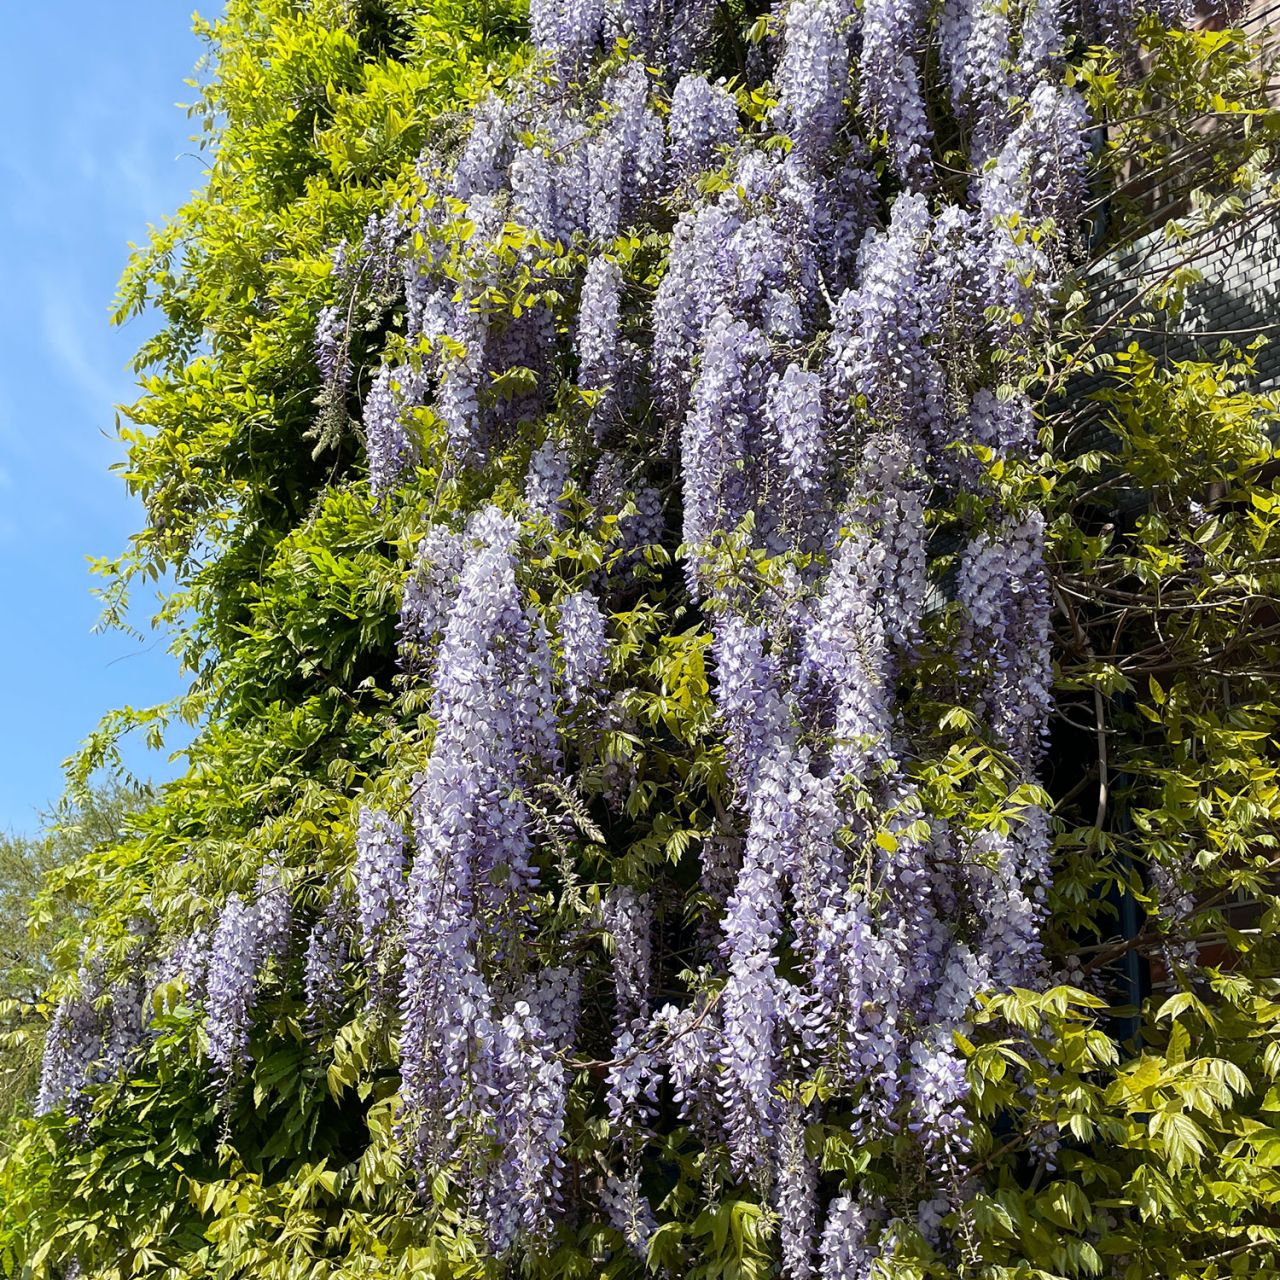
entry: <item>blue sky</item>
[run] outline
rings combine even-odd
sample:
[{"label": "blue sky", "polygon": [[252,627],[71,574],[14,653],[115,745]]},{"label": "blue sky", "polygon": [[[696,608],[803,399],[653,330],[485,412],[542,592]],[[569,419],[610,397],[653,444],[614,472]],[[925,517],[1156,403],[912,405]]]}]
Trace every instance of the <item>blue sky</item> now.
[{"label": "blue sky", "polygon": [[[140,522],[140,510],[108,467],[120,457],[112,405],[132,398],[128,358],[148,333],[147,321],[110,329],[108,308],[131,242],[144,240],[148,224],[175,210],[201,181],[202,163],[191,140],[194,126],[177,104],[194,96],[186,83],[203,49],[190,30],[190,7],[161,0],[44,0],[40,4],[5,5],[0,40],[8,55],[0,82],[0,553],[0,671],[0,830],[31,831],[36,813],[62,791],[61,763],[110,707],[160,702],[180,690],[178,671],[162,639],[92,634],[98,610],[85,557],[117,553]],[[131,750],[130,767],[152,777],[168,776],[165,756]],[[144,621],[153,611],[152,599],[134,612]]]}]

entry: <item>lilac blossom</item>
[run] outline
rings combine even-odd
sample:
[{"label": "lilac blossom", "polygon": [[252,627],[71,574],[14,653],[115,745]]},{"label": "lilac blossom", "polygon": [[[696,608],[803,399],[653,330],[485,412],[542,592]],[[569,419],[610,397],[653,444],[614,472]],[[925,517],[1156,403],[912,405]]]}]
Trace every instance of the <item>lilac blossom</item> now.
[{"label": "lilac blossom", "polygon": [[405,872],[407,863],[403,829],[385,811],[361,806],[358,816],[356,838],[356,857],[354,869],[357,916],[363,942],[363,955],[371,988],[380,989],[380,959],[386,944],[402,918],[406,893]]},{"label": "lilac blossom", "polygon": [[670,142],[669,152],[672,176],[676,181],[688,180],[712,164],[719,148],[734,141],[738,131],[738,110],[733,96],[722,84],[709,82],[704,76],[691,74],[681,77],[673,92],[668,126]]},{"label": "lilac blossom", "polygon": [[585,273],[577,332],[577,348],[579,359],[578,381],[585,391],[595,393],[598,398],[591,411],[591,418],[597,442],[602,438],[616,402],[616,384],[619,372],[619,336],[621,272],[615,263],[605,257],[595,257]]},{"label": "lilac blossom", "polygon": [[844,117],[844,100],[849,80],[849,39],[846,27],[854,8],[845,0],[792,0],[784,30],[783,53],[775,79],[780,123],[786,128],[800,152],[818,161],[825,156]]},{"label": "lilac blossom", "polygon": [[207,981],[206,1024],[210,1060],[221,1081],[228,1082],[235,1079],[242,1069],[247,1052],[252,1015],[257,996],[257,972],[263,936],[256,908],[246,906],[239,895],[232,893],[223,908],[214,933]]},{"label": "lilac blossom", "polygon": [[394,368],[384,365],[375,377],[364,406],[363,423],[367,450],[371,492],[379,499],[393,490],[403,475],[417,460],[417,448],[404,424],[406,411],[420,399],[422,380],[407,367]]},{"label": "lilac blossom", "polygon": [[564,671],[564,690],[566,701],[572,706],[595,694],[601,683],[607,666],[607,641],[604,618],[597,598],[590,591],[580,591],[562,600],[559,609],[559,629]]}]

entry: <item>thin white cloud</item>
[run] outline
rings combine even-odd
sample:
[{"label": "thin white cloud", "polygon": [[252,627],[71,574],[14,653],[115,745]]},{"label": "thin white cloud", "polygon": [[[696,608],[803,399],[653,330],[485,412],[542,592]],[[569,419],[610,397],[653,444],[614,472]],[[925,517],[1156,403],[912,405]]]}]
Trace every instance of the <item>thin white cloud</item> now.
[{"label": "thin white cloud", "polygon": [[91,329],[100,331],[107,325],[102,308],[92,308],[85,302],[82,290],[64,277],[57,281],[42,285],[40,303],[41,326],[47,349],[55,367],[65,375],[84,407],[97,419],[110,422],[115,403],[126,398],[129,384],[118,370],[112,369],[110,360],[104,360],[101,352],[94,350],[88,335]]}]

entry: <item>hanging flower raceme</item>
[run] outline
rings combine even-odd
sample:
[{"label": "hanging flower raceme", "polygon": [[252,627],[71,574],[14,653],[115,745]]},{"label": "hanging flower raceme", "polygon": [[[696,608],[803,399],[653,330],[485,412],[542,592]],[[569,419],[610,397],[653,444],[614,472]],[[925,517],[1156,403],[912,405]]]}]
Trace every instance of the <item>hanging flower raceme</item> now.
[{"label": "hanging flower raceme", "polygon": [[788,1107],[778,1143],[776,1201],[780,1230],[782,1263],[785,1274],[792,1280],[809,1280],[814,1274],[815,1231],[818,1172],[805,1147],[805,1113],[793,1101]]},{"label": "hanging flower raceme", "polygon": [[543,53],[551,57],[560,76],[567,81],[573,80],[585,70],[588,59],[601,40],[605,7],[603,0],[532,0],[529,16],[531,32],[534,42]]},{"label": "hanging flower raceme", "polygon": [[[1010,135],[993,164],[983,171],[978,180],[980,209],[986,224],[988,262],[986,266],[988,304],[1007,313],[996,339],[1025,342],[1030,318],[1041,311],[1050,297],[1064,257],[1070,252],[1085,201],[1088,121],[1082,99],[1074,89],[1044,81],[1031,92],[1026,115]],[[1036,233],[1050,219],[1052,224]]]},{"label": "hanging flower raceme", "polygon": [[438,641],[443,632],[457,589],[465,552],[465,538],[445,525],[435,525],[418,543],[410,573],[404,584],[399,618],[400,652],[401,663],[407,671],[420,675],[428,675]]},{"label": "hanging flower raceme", "polygon": [[564,1162],[562,1155],[568,1072],[551,1039],[528,1004],[520,1000],[503,1020],[496,1037],[495,1074],[500,1096],[496,1137],[502,1153],[489,1179],[486,1200],[491,1249],[498,1254],[506,1252],[520,1234],[528,1241],[544,1241],[552,1230],[559,1205]]},{"label": "hanging flower raceme", "polygon": [[579,384],[597,398],[591,409],[591,418],[597,442],[604,438],[617,401],[617,383],[620,371],[619,337],[621,273],[616,264],[604,257],[596,257],[588,265],[583,286],[576,341],[579,358]]},{"label": "hanging flower raceme", "polygon": [[345,995],[343,970],[349,956],[341,908],[335,899],[313,927],[309,935],[304,959],[303,986],[308,1026],[315,1031],[334,1025],[341,1013]]},{"label": "hanging flower raceme", "polygon": [[603,126],[589,144],[590,201],[587,227],[592,238],[606,244],[638,216],[661,191],[665,173],[665,137],[661,120],[648,104],[652,82],[643,63],[633,60],[608,80],[601,94],[607,115]]},{"label": "hanging flower raceme", "polygon": [[384,952],[402,921],[406,889],[405,880],[407,866],[403,828],[383,811],[362,806],[358,817],[356,839],[355,881],[357,916],[363,941],[362,952],[370,991],[377,1000],[387,993],[387,979],[383,969]]},{"label": "hanging flower raceme", "polygon": [[789,745],[794,737],[792,714],[778,661],[767,650],[767,633],[763,625],[750,623],[737,614],[727,610],[718,624],[714,645],[718,688],[718,705],[725,728],[727,754],[734,777],[745,797],[753,794],[755,776],[776,751]]},{"label": "hanging flower raceme", "polygon": [[263,936],[256,907],[246,905],[238,895],[233,893],[226,902],[213,935],[207,979],[206,1022],[210,1061],[224,1087],[241,1073],[247,1053],[252,1014],[257,998],[257,972]]},{"label": "hanging flower raceme", "polygon": [[977,707],[1012,757],[1029,772],[1040,761],[1051,705],[1052,672],[1049,656],[1049,589],[1043,561],[1044,522],[1034,512],[1023,520],[977,536],[966,549],[958,572],[957,595],[966,615],[959,657],[963,668],[974,677]]},{"label": "hanging flower raceme", "polygon": [[672,93],[669,123],[669,154],[672,178],[677,182],[687,180],[712,165],[720,148],[733,143],[738,133],[738,113],[734,98],[723,85],[710,82],[704,76],[691,74],[681,78]]},{"label": "hanging flower raceme", "polygon": [[700,554],[718,531],[731,530],[750,512],[753,490],[751,464],[759,452],[767,371],[768,346],[762,334],[723,308],[711,320],[702,354],[702,364],[693,407],[685,423],[682,436],[682,454],[684,465],[684,540],[690,551],[689,568],[691,590],[700,595],[703,588],[699,578],[706,568]]},{"label": "hanging flower raceme", "polygon": [[554,529],[563,528],[566,520],[562,497],[569,480],[570,460],[561,446],[553,440],[547,440],[532,454],[525,482],[525,498],[531,517],[548,520]]},{"label": "hanging flower raceme", "polygon": [[910,187],[918,187],[926,181],[932,133],[923,96],[918,55],[928,6],[920,0],[868,0],[863,10],[859,105],[873,132],[887,137],[891,164],[897,177]]},{"label": "hanging flower raceme", "polygon": [[[484,1155],[484,1135],[502,1131],[502,1078],[512,1070],[511,1038],[515,1031],[541,1042],[546,1033],[532,1030],[532,1011],[507,1015],[486,971],[488,962],[510,964],[520,959],[519,907],[537,883],[529,816],[517,790],[533,769],[554,760],[556,726],[551,711],[550,660],[545,633],[525,603],[516,576],[515,523],[492,508],[474,522],[457,600],[442,640],[433,708],[437,727],[432,756],[424,775],[415,780],[415,851],[405,916],[401,1054],[402,1095],[418,1166],[425,1173],[454,1151],[471,1164],[474,1179],[499,1178],[524,1130],[503,1141],[497,1166]],[[495,1246],[510,1241],[513,1220],[499,1216],[491,1226]],[[544,1117],[542,1151],[555,1125]],[[531,1187],[531,1173],[520,1173],[521,1186]],[[533,1210],[526,1207],[515,1218],[524,1221]]]},{"label": "hanging flower raceme", "polygon": [[77,977],[77,990],[62,997],[56,1005],[44,1046],[39,1086],[35,1106],[35,1115],[45,1115],[60,1108],[81,1119],[87,1117],[90,1101],[86,1091],[94,1081],[95,1068],[102,1058],[104,1025],[97,1003],[102,993],[100,973],[91,965],[82,965]]},{"label": "hanging flower raceme", "polygon": [[853,1196],[841,1195],[831,1202],[820,1245],[820,1280],[860,1280],[874,1274],[874,1268],[881,1255],[880,1250],[868,1243],[868,1235],[881,1215],[866,1208]]},{"label": "hanging flower raceme", "polygon": [[[977,167],[1000,148],[1012,94],[1009,76],[1011,23],[1008,6],[983,0],[948,0],[942,10],[940,52],[949,77],[953,107],[970,121],[973,133],[972,151]],[[1028,50],[1031,62],[1039,61],[1039,55],[1033,50]]]},{"label": "hanging flower raceme", "polygon": [[422,396],[422,379],[407,366],[396,368],[384,365],[376,375],[364,406],[364,424],[371,490],[379,498],[394,489],[405,472],[416,460],[417,450],[406,424],[406,413]]},{"label": "hanging flower raceme", "polygon": [[932,223],[927,204],[921,196],[905,195],[896,200],[888,232],[867,237],[859,257],[859,283],[839,300],[829,376],[832,394],[850,431],[879,431],[901,439],[911,461],[921,467],[930,451],[940,455],[939,445],[945,444],[945,404],[943,372],[928,339],[936,310],[928,285],[927,255]]},{"label": "hanging flower raceme", "polygon": [[564,693],[569,706],[575,706],[598,691],[607,666],[607,642],[604,617],[596,598],[590,591],[580,591],[561,601],[559,609],[559,630],[564,669]]},{"label": "hanging flower raceme", "polygon": [[848,90],[850,26],[854,9],[846,0],[795,0],[788,12],[783,37],[783,53],[775,80],[779,102],[779,123],[784,126],[800,152],[818,162],[826,156],[844,119],[844,101]]},{"label": "hanging flower raceme", "polygon": [[777,948],[782,927],[781,884],[798,859],[799,800],[794,777],[795,756],[779,750],[766,761],[755,781],[742,871],[726,912],[724,948],[729,972],[723,998],[723,1032],[721,1092],[731,1160],[737,1172],[758,1177],[765,1175],[780,1107],[775,1078],[782,1048],[788,980],[777,971]]},{"label": "hanging flower raceme", "polygon": [[292,909],[282,867],[274,860],[263,866],[257,879],[254,910],[257,932],[256,952],[261,963],[271,960],[280,965],[287,959],[291,945],[293,920]]},{"label": "hanging flower raceme", "polygon": [[650,1009],[652,985],[652,907],[648,893],[640,893],[628,886],[615,886],[606,898],[603,907],[604,922],[613,942],[613,971],[617,1010],[614,1022],[621,1027],[647,1018]]}]

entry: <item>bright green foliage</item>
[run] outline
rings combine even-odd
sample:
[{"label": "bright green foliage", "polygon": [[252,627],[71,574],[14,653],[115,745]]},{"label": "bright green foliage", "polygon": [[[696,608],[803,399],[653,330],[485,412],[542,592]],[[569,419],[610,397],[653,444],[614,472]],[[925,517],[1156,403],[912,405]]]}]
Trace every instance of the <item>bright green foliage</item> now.
[{"label": "bright green foliage", "polygon": [[[329,0],[313,5],[233,3],[222,20],[199,28],[210,43],[213,72],[194,110],[210,154],[209,184],[131,262],[120,287],[119,319],[153,306],[168,323],[136,358],[145,391],[123,436],[130,450],[123,478],[145,504],[149,523],[123,561],[101,567],[111,578],[110,606],[135,578],[175,569],[184,585],[166,612],[172,620],[195,615],[184,656],[193,663],[235,647],[262,564],[282,535],[305,519],[327,482],[345,473],[360,452],[352,435],[313,458],[303,442],[314,435],[316,379],[312,350],[317,310],[327,291],[331,249],[343,238],[357,239],[368,214],[386,209],[410,177],[428,136],[435,147],[460,137],[469,105],[521,65],[513,43],[520,30],[514,6],[404,0]],[[374,350],[379,334],[364,336]]]},{"label": "bright green foliage", "polygon": [[[1195,261],[1110,316],[1080,282],[1027,385],[1041,402],[1046,456],[1015,474],[992,469],[996,493],[1037,496],[1050,521],[1059,705],[1048,788],[1059,830],[1050,948],[1065,985],[991,998],[962,1047],[970,1061],[977,1168],[959,1273],[910,1235],[898,1242],[894,1276],[1040,1280],[1096,1276],[1209,1280],[1280,1272],[1280,995],[1276,957],[1280,701],[1280,497],[1275,488],[1276,405],[1249,390],[1249,353],[1166,365],[1143,343],[1153,316],[1175,312]],[[350,872],[358,799],[401,812],[432,737],[424,693],[397,678],[394,619],[409,557],[431,514],[473,504],[460,485],[511,487],[525,458],[497,459],[486,476],[460,481],[427,463],[394,505],[371,502],[357,433],[316,435],[315,315],[329,299],[329,249],[414,186],[418,152],[459,139],[469,104],[522,67],[520,16],[510,7],[416,0],[233,3],[208,32],[213,70],[197,109],[212,156],[208,187],[134,259],[122,285],[121,315],[157,305],[168,325],[138,358],[145,393],[132,414],[125,478],[146,503],[148,526],[108,572],[108,615],[117,615],[133,581],[173,571],[180,585],[164,609],[196,681],[177,713],[204,724],[185,773],[115,841],[99,844],[57,879],[47,903],[75,901],[111,961],[126,965],[140,919],[186,934],[278,852],[304,915]],[[34,1123],[0,1165],[0,1263],[10,1276],[60,1276],[73,1256],[90,1276],[307,1280],[493,1276],[443,1178],[417,1199],[394,1124],[398,1076],[388,1027],[362,1009],[313,1042],[291,984],[277,983],[257,1011],[249,1072],[221,1117],[200,1051],[201,1021],[180,982],[161,986],[153,1001],[158,1037],[132,1077],[104,1085],[86,1132],[55,1115]],[[675,893],[658,910],[679,912],[697,880],[695,848],[724,800],[724,768],[707,678],[708,631],[684,602],[680,567],[655,550],[635,570],[634,602],[611,618],[613,672],[631,717],[568,762],[577,786],[533,797],[563,842],[563,882],[544,910],[588,923],[602,885],[664,868]],[[1251,48],[1238,34],[1169,35],[1148,24],[1149,57],[1141,77],[1098,50],[1076,60],[1095,115],[1120,119],[1099,159],[1098,188],[1117,192],[1107,246],[1146,229],[1150,183],[1200,135],[1213,166],[1173,170],[1197,200],[1177,233],[1231,222],[1274,159],[1275,119],[1259,98]],[[777,1221],[751,1194],[696,1208],[704,1169],[696,1143],[678,1130],[662,1155],[669,1176],[649,1269],[697,1280],[753,1280],[773,1274]],[[914,712],[934,717],[941,751],[916,780],[938,813],[963,802],[987,826],[1009,822],[1004,768],[963,711],[920,701]],[[530,588],[548,608],[618,554],[617,528],[583,521],[547,541]],[[641,1275],[611,1227],[583,1221],[527,1272],[550,1280]],[[829,1180],[893,1168],[887,1153],[830,1124],[806,1135]],[[158,732],[167,711],[121,713],[92,738],[75,774],[82,785],[130,725]],[[626,822],[601,832],[588,806],[621,764],[637,771]],[[1129,957],[1166,970],[1171,988],[1126,1011]],[[660,235],[629,247],[628,271],[654,282],[665,246]],[[579,1124],[569,1158],[592,1171],[610,1136]],[[358,368],[394,338],[394,316],[357,333]],[[601,1063],[575,1063],[578,1106],[598,1083]],[[1225,909],[1242,892],[1262,904],[1247,927]],[[76,956],[61,955],[54,996],[71,980]],[[1148,919],[1125,939],[1119,917],[1133,909]],[[1008,1132],[1042,1135],[1032,1149],[1005,1138]]]}]

